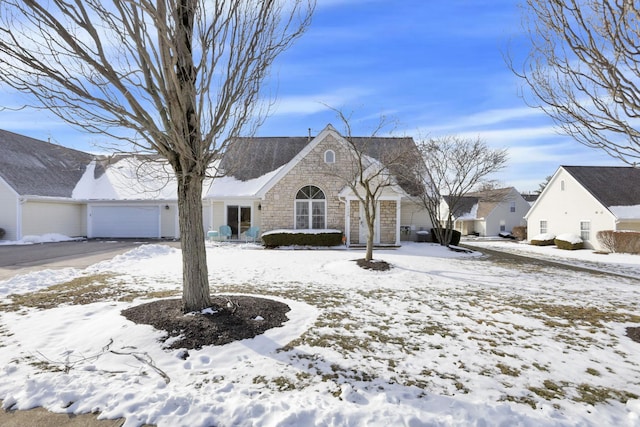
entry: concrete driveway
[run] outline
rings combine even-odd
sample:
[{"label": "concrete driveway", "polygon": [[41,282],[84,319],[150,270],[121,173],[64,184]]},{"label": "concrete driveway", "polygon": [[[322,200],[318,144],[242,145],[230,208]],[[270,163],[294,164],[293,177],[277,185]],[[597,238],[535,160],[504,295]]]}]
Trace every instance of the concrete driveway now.
[{"label": "concrete driveway", "polygon": [[117,255],[125,252],[143,244],[154,243],[168,244],[175,247],[180,247],[180,243],[173,241],[134,239],[122,239],[118,240],[88,240],[64,242],[58,242],[24,245],[0,245],[0,280],[6,280],[16,275],[47,269],[58,269],[70,267],[79,268],[85,268],[95,263],[112,258]]}]

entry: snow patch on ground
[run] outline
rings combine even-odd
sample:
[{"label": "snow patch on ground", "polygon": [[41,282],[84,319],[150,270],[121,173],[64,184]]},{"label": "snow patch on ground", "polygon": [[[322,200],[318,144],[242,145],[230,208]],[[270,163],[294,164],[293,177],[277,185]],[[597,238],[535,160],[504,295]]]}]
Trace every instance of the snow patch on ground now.
[{"label": "snow patch on ground", "polygon": [[[100,301],[84,305],[62,305],[48,310],[25,308],[19,311],[0,311],[0,398],[5,408],[26,409],[40,405],[54,412],[79,413],[99,411],[101,418],[125,417],[127,427],[149,423],[161,426],[244,426],[353,425],[457,426],[478,425],[563,426],[640,425],[640,400],[636,397],[640,378],[638,344],[624,336],[626,326],[640,326],[633,321],[640,293],[637,279],[600,275],[554,267],[512,268],[481,257],[482,244],[552,258],[595,266],[592,251],[564,251],[506,242],[474,242],[477,253],[458,253],[430,243],[405,243],[400,249],[374,250],[374,258],[387,261],[394,267],[386,273],[361,270],[353,260],[363,257],[361,250],[263,250],[253,245],[208,244],[207,257],[213,294],[251,294],[283,301],[291,307],[287,323],[258,337],[221,346],[192,350],[164,350],[158,341],[162,332],[126,320],[119,312],[139,302]],[[10,302],[11,294],[32,292],[79,275],[110,273],[127,286],[152,291],[181,288],[181,251],[162,245],[146,245],[81,271],[38,272],[0,283],[0,295]],[[614,254],[598,257],[598,266],[640,274],[640,257]],[[627,398],[613,398],[592,405],[578,399],[584,390],[628,392]]]}]

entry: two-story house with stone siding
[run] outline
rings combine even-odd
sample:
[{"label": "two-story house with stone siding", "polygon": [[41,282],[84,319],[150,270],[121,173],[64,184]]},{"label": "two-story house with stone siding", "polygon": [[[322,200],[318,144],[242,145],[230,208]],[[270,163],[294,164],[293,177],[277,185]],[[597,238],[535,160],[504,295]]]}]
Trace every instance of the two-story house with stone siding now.
[{"label": "two-story house with stone siding", "polygon": [[[204,197],[204,213],[205,229],[218,230],[221,225],[230,225],[234,238],[239,238],[251,227],[259,227],[262,232],[280,229],[293,230],[307,230],[336,229],[344,232],[347,244],[365,244],[368,231],[364,220],[360,201],[339,172],[353,168],[353,158],[348,153],[348,142],[333,126],[329,125],[315,137],[256,137],[239,139],[230,146],[220,166],[225,175],[215,179]],[[407,185],[396,184],[385,186],[378,199],[374,238],[376,245],[399,245],[401,240],[415,239],[415,231],[431,227],[426,211],[409,199]],[[373,162],[381,161],[383,151],[416,149],[412,138],[359,137],[355,142],[360,145]]]}]

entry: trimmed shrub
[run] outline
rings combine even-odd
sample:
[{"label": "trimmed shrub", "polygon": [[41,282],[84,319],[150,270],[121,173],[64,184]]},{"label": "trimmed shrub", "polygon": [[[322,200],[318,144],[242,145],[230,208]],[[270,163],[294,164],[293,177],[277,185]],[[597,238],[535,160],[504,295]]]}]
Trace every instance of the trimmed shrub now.
[{"label": "trimmed shrub", "polygon": [[517,240],[522,241],[526,239],[527,233],[527,227],[525,226],[514,226],[512,230],[512,234]]},{"label": "trimmed shrub", "polygon": [[616,252],[614,232],[613,230],[603,230],[596,233],[596,237],[601,246],[610,252]]},{"label": "trimmed shrub", "polygon": [[550,246],[555,244],[554,239],[555,241],[555,235],[549,234],[550,233],[546,233],[544,234],[540,234],[535,236],[530,240],[530,244],[532,245],[539,246]]},{"label": "trimmed shrub", "polygon": [[571,234],[564,234],[557,236],[554,240],[555,245],[560,249],[567,250],[576,250],[584,248],[583,240],[579,237]]},{"label": "trimmed shrub", "polygon": [[2,228],[0,228],[0,239],[2,239],[5,235],[6,233],[4,229]]},{"label": "trimmed shrub", "polygon": [[611,252],[618,253],[640,254],[640,232],[632,231],[621,231],[605,230],[597,232],[596,236],[601,245]]},{"label": "trimmed shrub", "polygon": [[[461,234],[459,231],[451,229],[443,229],[441,228],[437,230],[441,231],[444,235],[445,232],[449,232],[451,237],[449,242],[446,243],[449,245],[454,245],[454,246],[459,244],[461,238]],[[430,231],[432,238],[433,242],[437,243],[441,243],[438,238],[438,236],[436,233],[436,229],[431,228]]]},{"label": "trimmed shrub", "polygon": [[295,230],[287,231],[279,231],[269,232],[262,234],[261,238],[266,248],[275,248],[281,246],[337,246],[342,244],[342,239],[343,233],[337,230],[335,231],[331,230],[315,233],[296,232]]}]

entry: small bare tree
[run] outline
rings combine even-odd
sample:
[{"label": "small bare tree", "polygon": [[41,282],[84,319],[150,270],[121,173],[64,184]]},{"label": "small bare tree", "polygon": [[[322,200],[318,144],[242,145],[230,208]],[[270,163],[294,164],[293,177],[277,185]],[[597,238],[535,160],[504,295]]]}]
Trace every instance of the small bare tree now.
[{"label": "small bare tree", "polygon": [[[454,217],[459,213],[465,196],[473,190],[481,186],[489,175],[502,169],[506,164],[508,158],[506,149],[490,149],[482,139],[467,139],[451,136],[441,138],[425,140],[416,144],[424,163],[416,163],[417,168],[407,171],[413,176],[413,180],[420,183],[420,190],[414,198],[420,204],[426,209],[433,225],[437,240],[443,245],[448,246],[451,240]],[[443,201],[446,197],[447,209],[443,211]]]},{"label": "small bare tree", "polygon": [[205,250],[202,207],[203,180],[208,174],[211,162],[223,154],[229,141],[243,132],[249,132],[260,123],[263,111],[256,107],[262,84],[274,59],[308,28],[316,0],[82,0],[1,0],[0,5],[0,81],[31,96],[33,107],[47,109],[73,126],[125,142],[143,152],[160,154],[172,168],[178,187],[179,224],[183,254],[183,311],[199,310],[211,305]]},{"label": "small bare tree", "polygon": [[638,129],[638,118],[640,114],[640,56],[637,51],[640,38],[640,9],[634,0],[526,0],[523,14],[524,25],[528,31],[531,45],[529,54],[522,67],[514,64],[515,60],[511,57],[509,61],[512,70],[523,79],[533,95],[530,103],[540,108],[555,121],[564,132],[586,146],[601,149],[610,155],[629,164],[636,164],[640,156],[640,133]]},{"label": "small bare tree", "polygon": [[[388,143],[381,143],[382,139],[377,136],[382,130],[388,127],[387,120],[383,117],[369,137],[353,137],[350,118],[341,111],[332,108],[336,113],[344,126],[343,137],[347,141],[346,162],[342,162],[338,165],[325,165],[328,174],[337,178],[349,188],[361,204],[367,231],[365,261],[371,261],[373,257],[373,251],[375,239],[375,226],[377,218],[379,202],[387,189],[394,187],[398,188],[399,182],[394,172],[406,165],[408,161],[414,160],[417,155],[414,144],[407,145],[402,143],[404,139],[398,139],[395,144],[393,140],[387,140]],[[413,146],[413,153],[409,152]]]}]

